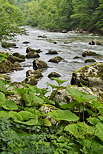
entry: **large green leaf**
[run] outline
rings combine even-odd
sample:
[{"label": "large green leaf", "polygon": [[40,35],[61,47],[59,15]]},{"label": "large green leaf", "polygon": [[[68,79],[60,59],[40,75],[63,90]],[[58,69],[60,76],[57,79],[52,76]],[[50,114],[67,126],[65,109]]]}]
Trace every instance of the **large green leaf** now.
[{"label": "large green leaf", "polygon": [[0,110],[0,117],[3,117],[7,119],[9,118],[9,114],[8,111],[6,111]]},{"label": "large green leaf", "polygon": [[55,119],[57,121],[65,120],[66,121],[78,121],[79,119],[80,118],[69,110],[53,110],[53,111],[48,113],[48,115]]},{"label": "large green leaf", "polygon": [[64,80],[57,78],[52,77],[51,79],[55,80],[59,85],[60,85],[67,81],[68,80]]},{"label": "large green leaf", "polygon": [[95,125],[96,125],[96,124],[101,122],[98,118],[94,117],[91,117],[87,118],[87,120],[90,124]]},{"label": "large green leaf", "polygon": [[1,92],[0,93],[0,106],[2,106],[2,105],[5,101],[5,94]]},{"label": "large green leaf", "polygon": [[97,123],[96,128],[95,126],[96,131],[95,135],[103,142],[103,123]]},{"label": "large green leaf", "polygon": [[85,137],[87,134],[94,135],[94,131],[95,131],[93,127],[92,126],[88,126],[85,122],[79,122],[75,124],[70,124],[66,126],[64,130],[67,131],[76,138],[81,138],[81,139],[85,138]]},{"label": "large green leaf", "polygon": [[26,106],[37,106],[43,104],[44,104],[44,103],[43,99],[42,99],[34,94],[34,93],[28,90],[27,90],[23,96],[23,100],[26,102]]},{"label": "large green leaf", "polygon": [[97,101],[97,97],[92,95],[90,95],[86,93],[75,88],[71,88],[69,85],[67,88],[67,90],[75,100],[79,102],[79,103],[84,102]]},{"label": "large green leaf", "polygon": [[15,104],[17,103],[11,100],[8,100],[8,99],[3,103],[2,107],[7,110],[17,110],[18,108],[17,104]]}]

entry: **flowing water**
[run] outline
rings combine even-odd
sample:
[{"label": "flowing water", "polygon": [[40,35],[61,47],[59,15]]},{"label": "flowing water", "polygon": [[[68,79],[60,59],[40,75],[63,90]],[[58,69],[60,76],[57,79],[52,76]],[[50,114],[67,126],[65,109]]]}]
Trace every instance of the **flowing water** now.
[{"label": "flowing water", "polygon": [[[60,74],[62,76],[59,78],[64,79],[68,80],[67,81],[64,85],[65,86],[69,85],[72,76],[72,72],[85,65],[89,64],[91,63],[85,63],[84,60],[89,57],[85,57],[87,58],[82,57],[82,54],[83,51],[93,51],[101,55],[97,57],[93,57],[96,61],[103,62],[103,41],[103,36],[88,34],[67,33],[53,32],[49,32],[35,28],[27,26],[26,28],[28,35],[16,35],[13,41],[16,43],[18,48],[11,48],[10,47],[9,52],[15,53],[13,52],[18,52],[21,54],[27,55],[26,54],[26,48],[29,47],[33,48],[34,49],[41,49],[42,51],[40,54],[40,59],[47,62],[49,68],[43,71],[43,78],[39,80],[38,84],[37,86],[41,88],[45,88],[47,87],[46,82],[53,83],[55,82],[53,81],[48,78],[48,74],[51,72],[56,72]],[[23,70],[11,72],[8,74],[13,82],[20,82],[24,80],[26,76],[26,72],[27,70],[31,70],[33,69],[33,65],[32,63],[34,59],[26,59],[25,62],[23,62],[21,63],[24,69]],[[58,63],[59,64],[50,62],[47,61],[56,55],[47,55],[48,50],[54,50],[58,52],[58,55],[56,56],[60,56],[64,58],[64,60]],[[94,39],[95,39],[99,40],[102,44],[102,45],[89,45],[88,42],[89,42]],[[43,36],[44,35],[48,37],[46,38],[40,38],[38,37],[39,35]],[[24,40],[25,41],[31,42],[28,44],[23,44]],[[82,58],[76,59],[72,59],[76,56],[78,56]],[[0,49],[2,51],[8,51],[8,49],[4,50],[1,46]],[[55,41],[56,43],[56,44],[54,43]]]}]

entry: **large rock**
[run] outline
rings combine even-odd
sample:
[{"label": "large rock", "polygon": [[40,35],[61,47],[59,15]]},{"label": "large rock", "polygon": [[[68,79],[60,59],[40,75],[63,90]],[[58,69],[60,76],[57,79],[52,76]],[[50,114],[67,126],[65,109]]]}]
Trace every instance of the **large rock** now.
[{"label": "large rock", "polygon": [[95,40],[90,41],[89,44],[92,45],[101,45],[101,42],[100,41],[95,39]]},{"label": "large rock", "polygon": [[16,47],[16,44],[15,43],[3,42],[1,43],[3,44],[1,44],[3,48]]},{"label": "large rock", "polygon": [[0,63],[0,73],[7,73],[11,71],[12,69],[13,71],[13,65],[9,60],[5,60],[1,62]]},{"label": "large rock", "polygon": [[41,69],[48,68],[48,66],[46,62],[38,59],[34,59],[33,64],[33,68],[34,70]]},{"label": "large rock", "polygon": [[95,52],[91,51],[84,51],[82,54],[83,57],[90,56],[94,56],[99,55]]},{"label": "large rock", "polygon": [[92,63],[97,61],[94,59],[85,59],[85,63]]},{"label": "large rock", "polygon": [[57,56],[55,57],[50,59],[49,62],[58,63],[62,60],[63,60],[63,58],[59,56]]},{"label": "large rock", "polygon": [[36,78],[37,79],[41,77],[43,77],[43,76],[40,70],[28,70],[26,73],[26,77],[30,77],[31,76]]},{"label": "large rock", "polygon": [[93,63],[95,64],[85,66],[74,72],[72,74],[71,84],[74,85],[82,86],[81,85],[81,84],[85,85],[89,87],[95,87],[95,86],[99,88],[103,87],[103,63],[95,62],[97,63]]},{"label": "large rock", "polygon": [[33,52],[39,53],[42,52],[40,49],[33,49],[29,47],[26,48],[26,53]]},{"label": "large rock", "polygon": [[54,50],[50,50],[45,54],[52,54],[50,55],[58,54],[58,52]]},{"label": "large rock", "polygon": [[39,58],[41,56],[36,52],[29,52],[28,54],[27,52],[26,58]]},{"label": "large rock", "polygon": [[14,56],[25,60],[25,55],[22,55],[17,52],[16,52],[12,54]]},{"label": "large rock", "polygon": [[34,85],[38,84],[37,83],[37,80],[34,76],[30,76],[26,78],[23,82],[27,84]]},{"label": "large rock", "polygon": [[56,77],[60,77],[61,75],[56,72],[51,72],[48,76],[49,78]]},{"label": "large rock", "polygon": [[18,62],[22,62],[26,60],[24,58],[20,58],[12,55],[10,55],[6,58],[12,63]]}]

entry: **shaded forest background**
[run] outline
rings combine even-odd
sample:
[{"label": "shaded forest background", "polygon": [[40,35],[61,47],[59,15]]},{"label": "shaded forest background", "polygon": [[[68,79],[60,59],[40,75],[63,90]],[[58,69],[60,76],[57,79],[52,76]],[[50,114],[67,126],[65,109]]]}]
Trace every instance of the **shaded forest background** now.
[{"label": "shaded forest background", "polygon": [[53,0],[1,0],[0,7],[0,38],[1,38],[16,32],[20,32],[18,26],[25,25],[25,24],[34,26],[51,31],[56,31],[81,29],[86,31],[93,32],[103,33],[103,0]]}]

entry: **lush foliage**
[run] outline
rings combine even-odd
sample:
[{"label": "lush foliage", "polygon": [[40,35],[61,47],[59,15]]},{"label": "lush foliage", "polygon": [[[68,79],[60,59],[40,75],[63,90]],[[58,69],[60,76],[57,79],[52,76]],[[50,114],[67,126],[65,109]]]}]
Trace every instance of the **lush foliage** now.
[{"label": "lush foliage", "polygon": [[[47,89],[40,89],[35,86],[32,86],[24,84],[22,88],[17,88],[10,83],[0,79],[0,153],[11,153],[15,154],[19,153],[48,154],[46,153],[55,154],[82,154],[80,153],[86,154],[90,153],[91,154],[97,154],[95,153],[102,154],[103,152],[103,110],[101,102],[97,98],[96,96],[90,95],[86,93],[74,88],[71,86],[67,86],[67,91],[72,97],[74,101],[69,103],[62,102],[58,104],[50,99],[50,98],[45,96]],[[52,78],[59,83],[59,88],[63,88],[61,85],[64,81],[58,79]],[[56,88],[52,85],[49,85],[52,86],[54,90]]]},{"label": "lush foliage", "polygon": [[20,29],[17,27],[23,24],[24,23],[23,18],[23,14],[19,7],[17,7],[13,5],[12,6],[12,1],[10,4],[8,0],[1,0],[0,3],[1,1],[0,6],[0,38],[1,40],[4,36],[4,38],[8,36],[10,36],[14,33],[16,32],[20,32]]},{"label": "lush foliage", "polygon": [[23,2],[23,10],[27,19],[28,24],[29,24],[50,30],[59,31],[65,29],[67,30],[78,29],[76,28],[89,31],[93,32],[98,31],[102,32],[103,28],[103,18],[102,14],[103,8],[103,0],[62,0],[63,1],[55,0],[35,0],[29,1],[27,0],[25,4],[24,1],[20,1]]}]

